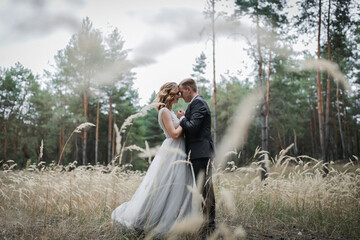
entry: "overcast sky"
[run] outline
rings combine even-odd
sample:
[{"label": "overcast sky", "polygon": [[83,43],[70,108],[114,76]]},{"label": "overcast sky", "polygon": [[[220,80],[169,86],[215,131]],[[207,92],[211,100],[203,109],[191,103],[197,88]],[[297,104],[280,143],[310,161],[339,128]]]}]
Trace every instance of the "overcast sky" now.
[{"label": "overcast sky", "polygon": [[[147,103],[153,91],[157,91],[163,83],[170,81],[179,82],[183,79],[190,76],[195,59],[203,51],[207,57],[207,78],[212,81],[212,46],[206,25],[211,21],[203,18],[203,12],[206,6],[206,0],[92,0],[1,0],[0,5],[0,67],[9,67],[18,61],[35,73],[42,74],[44,69],[50,70],[54,57],[58,50],[64,49],[73,34],[77,33],[83,18],[88,16],[93,23],[94,27],[99,29],[103,32],[109,32],[114,26],[118,28],[125,41],[125,49],[131,49],[129,57],[139,64],[133,70],[137,75],[134,87],[138,89],[141,104]],[[240,80],[253,76],[253,64],[245,50],[247,46],[240,34],[251,34],[251,28],[244,22],[240,24],[227,24],[220,17],[217,21],[216,62],[217,78],[227,71],[234,74],[241,70]],[[222,10],[233,11],[233,1],[224,1],[217,8]]]}]

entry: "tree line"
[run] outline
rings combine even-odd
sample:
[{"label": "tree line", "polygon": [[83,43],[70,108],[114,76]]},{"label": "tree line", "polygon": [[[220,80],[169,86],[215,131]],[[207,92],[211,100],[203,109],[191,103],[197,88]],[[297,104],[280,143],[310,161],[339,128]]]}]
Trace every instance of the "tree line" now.
[{"label": "tree line", "polygon": [[[360,79],[359,46],[360,36],[359,4],[352,0],[304,1],[298,3],[299,14],[291,17],[285,12],[288,8],[285,1],[274,0],[270,1],[235,1],[235,12],[226,17],[233,20],[249,17],[256,30],[253,36],[245,36],[248,53],[252,56],[257,77],[253,79],[241,74],[223,73],[217,81],[206,75],[208,57],[200,52],[192,67],[192,77],[198,82],[199,90],[211,106],[214,117],[213,134],[220,142],[239,102],[255,88],[262,92],[262,101],[246,136],[246,144],[237,150],[241,153],[235,159],[238,164],[245,164],[252,160],[253,153],[258,146],[269,152],[269,157],[274,156],[281,150],[294,143],[291,153],[295,155],[308,155],[326,162],[359,157]],[[44,76],[37,76],[19,62],[9,68],[0,68],[0,147],[2,164],[11,159],[17,163],[19,168],[25,167],[29,159],[36,161],[68,163],[76,161],[80,164],[109,164],[116,154],[116,135],[114,124],[121,126],[125,119],[141,109],[138,93],[133,86],[136,76],[128,59],[128,52],[124,47],[124,41],[118,29],[114,29],[106,35],[95,28],[89,18],[85,18],[78,33],[73,35],[67,46],[56,54],[54,70],[45,70]],[[157,110],[150,110],[145,118],[137,118],[122,136],[121,144],[145,147],[146,140],[152,148],[162,143],[163,135],[157,121]],[[312,71],[301,71],[296,69],[305,59],[323,59],[337,63],[341,71],[355,89],[350,91],[336,81],[330,69],[324,70],[324,66],[319,65]],[[298,35],[304,35],[318,43],[317,53],[298,52],[291,45],[299,40]],[[125,151],[122,163],[132,163],[137,169],[146,169],[148,163],[132,151]],[[96,126],[85,129],[69,138],[75,128],[83,122],[91,122]],[[222,1],[211,1],[212,26],[216,25],[216,6]],[[212,63],[215,67],[215,27],[212,28],[213,48]],[[42,139],[44,144],[42,159],[39,158]],[[186,107],[185,102],[180,102],[175,110]],[[156,97],[154,92],[149,103]]]}]

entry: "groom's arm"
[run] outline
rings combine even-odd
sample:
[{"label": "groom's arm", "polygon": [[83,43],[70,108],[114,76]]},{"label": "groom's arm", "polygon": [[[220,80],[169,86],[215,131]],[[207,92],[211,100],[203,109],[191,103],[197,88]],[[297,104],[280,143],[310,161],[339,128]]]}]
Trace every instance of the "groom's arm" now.
[{"label": "groom's arm", "polygon": [[180,124],[186,131],[195,132],[199,131],[202,123],[207,112],[205,105],[201,100],[197,100],[196,98],[192,104],[195,106],[192,106],[192,112],[191,119],[187,119],[186,117],[183,117],[180,122]]}]

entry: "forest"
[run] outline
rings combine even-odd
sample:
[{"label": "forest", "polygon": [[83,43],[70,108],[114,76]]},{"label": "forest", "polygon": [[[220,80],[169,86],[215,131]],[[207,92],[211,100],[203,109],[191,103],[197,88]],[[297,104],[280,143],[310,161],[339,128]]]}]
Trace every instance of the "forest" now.
[{"label": "forest", "polygon": [[[360,30],[359,3],[353,0],[307,1],[297,2],[298,15],[290,15],[285,1],[235,1],[235,12],[225,14],[217,11],[214,3],[203,16],[215,27],[217,16],[235,22],[245,18],[253,24],[252,36],[245,36],[247,43],[246,49],[253,62],[254,77],[244,76],[240,70],[236,75],[225,72],[215,79],[216,47],[216,27],[212,28],[214,56],[206,56],[202,51],[189,67],[194,72],[190,75],[197,81],[200,93],[207,99],[213,115],[213,137],[216,144],[221,141],[239,103],[255,89],[260,89],[262,96],[246,133],[244,143],[235,150],[241,154],[233,159],[237,166],[244,166],[253,160],[252,156],[258,147],[268,152],[271,159],[280,151],[293,144],[289,154],[296,156],[305,155],[328,162],[355,160],[359,158],[360,92]],[[56,63],[53,69],[44,69],[44,74],[36,75],[20,62],[9,68],[0,67],[0,160],[4,170],[9,167],[8,160],[16,162],[15,169],[22,169],[32,163],[48,165],[52,163],[66,165],[75,161],[80,165],[106,165],[116,158],[116,140],[122,146],[138,146],[142,148],[154,148],[162,143],[164,136],[157,122],[157,110],[148,110],[147,115],[136,118],[127,129],[117,134],[116,128],[120,128],[128,117],[139,112],[144,106],[139,105],[139,95],[133,84],[137,79],[121,34],[121,29],[113,28],[110,34],[101,33],[89,17],[84,17],[81,28],[54,57]],[[131,148],[123,148],[121,165],[131,163],[135,169],[144,170],[148,167],[147,159]],[[317,52],[298,51],[292,47],[297,41],[317,42]],[[94,125],[75,131],[79,125],[88,122]],[[186,107],[186,103],[181,100],[175,110]],[[153,95],[148,101],[148,105],[154,100],[158,89],[154,89]],[[213,69],[214,75],[205,75],[206,68]],[[301,40],[304,35],[306,40]]]},{"label": "forest", "polygon": [[[19,61],[12,65],[0,67],[0,239],[154,239],[157,229],[164,221],[152,229],[133,229],[116,225],[112,220],[113,210],[137,197],[150,204],[149,211],[143,211],[147,223],[152,211],[162,214],[163,208],[152,208],[157,190],[170,189],[163,207],[174,211],[176,221],[161,239],[208,239],[212,240],[265,239],[359,239],[360,233],[360,26],[360,2],[356,0],[308,0],[296,1],[274,0],[206,0],[199,17],[184,7],[189,1],[152,1],[143,1],[132,14],[138,18],[156,16],[167,28],[169,36],[177,36],[185,46],[191,41],[204,41],[205,49],[200,47],[190,62],[176,61],[172,63],[188,65],[190,76],[197,81],[198,92],[206,99],[212,114],[212,136],[216,149],[215,158],[207,166],[212,172],[204,185],[213,183],[216,213],[214,231],[205,236],[202,230],[208,221],[204,218],[207,196],[201,193],[201,175],[195,183],[193,163],[188,159],[171,160],[169,175],[163,169],[171,158],[154,158],[165,137],[158,123],[158,114],[154,100],[159,89],[154,88],[151,97],[144,102],[136,83],[143,84],[137,63],[149,60],[161,50],[170,48],[173,39],[154,34],[143,39],[150,50],[127,48],[126,36],[120,28],[108,26],[106,31],[98,27],[96,20],[83,14],[79,17],[79,28],[53,56],[54,63],[39,73]],[[37,1],[9,1],[7,5],[16,4],[24,6],[30,2],[40,8],[33,20],[25,14],[15,17],[26,18],[33,33],[58,21],[74,24],[68,16],[45,14],[46,5],[54,2],[69,5],[95,1]],[[179,175],[184,192],[191,197],[191,211],[183,220],[179,208],[171,204],[176,192],[171,178]],[[245,55],[232,50],[232,56],[221,57],[221,45],[224,37],[242,43]],[[220,71],[221,62],[240,58],[246,66],[236,71]],[[136,0],[124,1],[96,1],[96,11],[101,12],[100,4],[108,4],[118,14],[122,13],[116,6],[141,2]],[[172,110],[186,109],[187,105],[181,98]],[[194,26],[206,35],[202,39],[189,29]],[[7,11],[2,11],[0,22],[8,18]],[[152,30],[161,25],[151,18]],[[128,22],[132,31],[138,31],[135,23]],[[165,179],[165,184],[155,187],[158,179]],[[26,24],[20,28],[26,41]],[[149,63],[148,68],[160,75],[154,66]],[[183,80],[169,77],[169,81],[179,82]],[[43,52],[49,52],[48,46],[41,46]],[[177,169],[187,170],[189,178]],[[203,212],[195,210],[203,203]],[[131,211],[146,209],[135,206]],[[155,15],[157,7],[163,15]],[[106,18],[110,10],[100,16]],[[160,171],[151,172],[153,166]],[[186,178],[192,185],[182,182]],[[149,190],[139,187],[143,183]],[[190,1],[194,5],[200,1]]]}]

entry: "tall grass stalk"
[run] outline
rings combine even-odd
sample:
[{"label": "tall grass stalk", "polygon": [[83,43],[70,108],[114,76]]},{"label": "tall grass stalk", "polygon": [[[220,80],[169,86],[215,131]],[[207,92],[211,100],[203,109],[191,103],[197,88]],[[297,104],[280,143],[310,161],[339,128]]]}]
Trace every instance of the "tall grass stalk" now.
[{"label": "tall grass stalk", "polygon": [[97,126],[95,125],[94,124],[89,122],[84,122],[86,123],[83,123],[76,127],[74,131],[71,133],[64,146],[62,150],[57,164],[59,165],[63,154],[65,149],[68,142],[71,138],[74,133],[81,133],[81,130],[91,126]]},{"label": "tall grass stalk", "polygon": [[122,162],[122,157],[125,150],[127,150],[125,144],[126,146],[126,138],[124,143],[122,145],[121,140],[122,139],[121,134],[126,132],[126,128],[129,126],[132,126],[133,122],[133,120],[137,118],[145,115],[148,111],[157,107],[160,105],[164,105],[163,103],[159,103],[155,102],[146,106],[139,111],[139,112],[129,116],[130,117],[126,118],[119,131],[119,129],[115,123],[114,126],[116,133],[116,155],[113,160],[112,162],[115,163],[116,159],[118,159],[118,165],[120,166]]}]

